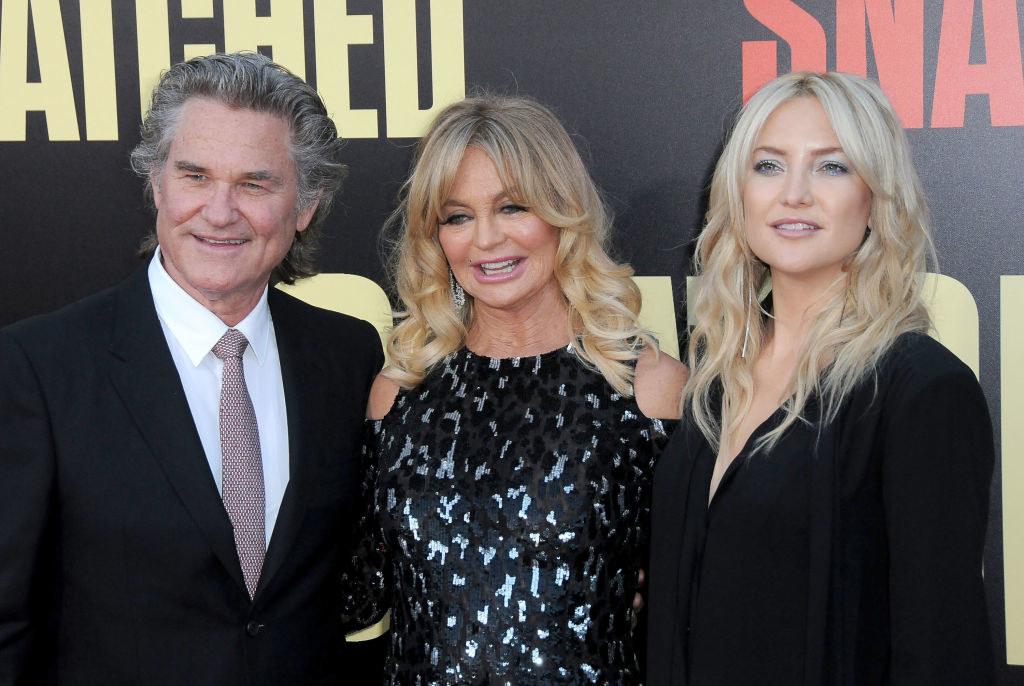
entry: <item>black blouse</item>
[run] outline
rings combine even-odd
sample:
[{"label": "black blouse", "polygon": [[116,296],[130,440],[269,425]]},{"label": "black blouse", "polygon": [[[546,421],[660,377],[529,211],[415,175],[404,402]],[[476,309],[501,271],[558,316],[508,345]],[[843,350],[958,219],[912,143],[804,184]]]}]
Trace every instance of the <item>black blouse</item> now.
[{"label": "black blouse", "polygon": [[[781,410],[760,425],[727,471],[709,506],[708,495],[716,454],[692,422],[684,422],[666,448],[655,474],[650,589],[649,683],[699,686],[825,684],[917,684],[984,685],[992,682],[993,666],[981,573],[985,526],[994,450],[987,405],[973,373],[949,351],[923,334],[902,335],[881,361],[876,375],[863,381],[844,402],[836,421],[824,426],[797,422],[770,451],[751,452],[752,445],[784,418]],[[819,409],[812,401],[803,414],[814,417]]]}]

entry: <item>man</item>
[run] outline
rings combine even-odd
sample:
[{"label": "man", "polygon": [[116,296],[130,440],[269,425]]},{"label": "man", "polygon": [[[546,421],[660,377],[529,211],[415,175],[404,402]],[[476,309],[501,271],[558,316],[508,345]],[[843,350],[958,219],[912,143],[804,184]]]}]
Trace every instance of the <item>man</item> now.
[{"label": "man", "polygon": [[131,162],[145,178],[157,212],[150,264],[120,285],[54,313],[15,324],[0,335],[0,684],[238,686],[348,683],[354,667],[341,664],[344,636],[339,617],[338,566],[356,537],[360,437],[367,391],[383,361],[377,333],[365,322],[310,307],[267,285],[310,275],[313,241],[343,175],[336,129],[313,88],[258,54],[236,54],[197,58],[171,68],[161,79]]}]

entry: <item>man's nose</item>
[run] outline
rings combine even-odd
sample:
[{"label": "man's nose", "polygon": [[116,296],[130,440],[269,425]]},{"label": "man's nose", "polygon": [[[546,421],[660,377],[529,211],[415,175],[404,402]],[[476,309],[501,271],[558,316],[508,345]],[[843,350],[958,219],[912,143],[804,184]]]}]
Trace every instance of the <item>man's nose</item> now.
[{"label": "man's nose", "polygon": [[238,215],[237,207],[232,185],[225,183],[214,183],[202,209],[202,216],[208,223],[214,226],[226,226],[236,222]]}]

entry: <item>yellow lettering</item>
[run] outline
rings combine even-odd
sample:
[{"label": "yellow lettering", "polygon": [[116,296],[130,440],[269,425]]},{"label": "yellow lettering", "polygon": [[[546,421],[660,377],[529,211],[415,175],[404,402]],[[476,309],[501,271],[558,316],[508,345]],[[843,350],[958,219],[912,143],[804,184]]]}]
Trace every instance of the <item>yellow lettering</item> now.
[{"label": "yellow lettering", "polygon": [[370,279],[355,274],[335,273],[322,273],[310,278],[304,279],[293,285],[278,284],[278,288],[312,305],[326,309],[351,315],[369,322],[377,329],[383,343],[393,323],[390,302],[386,294],[380,286]]},{"label": "yellow lettering", "polygon": [[87,140],[118,140],[118,131],[112,11],[110,0],[80,0],[84,97],[86,127]]},{"label": "yellow lettering", "polygon": [[254,0],[223,0],[224,20],[224,43],[226,52],[249,50],[254,51],[261,46],[270,46],[274,62],[287,68],[300,78],[305,79],[305,53],[302,2],[271,0],[271,17],[256,17]]},{"label": "yellow lettering", "polygon": [[1024,423],[1020,420],[1024,413],[1024,275],[1003,275],[1000,280],[1001,416],[1001,475],[1002,487],[1004,590],[1007,664],[1024,666],[1024,534],[1024,500],[1021,496],[1024,491]]},{"label": "yellow lettering", "polygon": [[347,0],[314,0],[315,59],[318,66],[317,75],[317,88],[338,128],[342,138],[376,138],[378,134],[376,109],[351,109],[349,45],[373,44],[373,21],[370,15],[347,15]]},{"label": "yellow lettering", "polygon": [[386,633],[390,628],[390,610],[388,610],[385,615],[380,621],[373,625],[364,629],[347,634],[345,638],[346,642],[359,642],[372,640]]},{"label": "yellow lettering", "polygon": [[675,305],[672,289],[671,276],[636,276],[632,278],[641,290],[643,302],[639,317],[640,325],[648,330],[658,339],[661,350],[678,359],[680,354],[678,342],[678,335],[675,314]]},{"label": "yellow lettering", "polygon": [[[55,0],[5,0],[0,8],[0,140],[13,141],[24,141],[26,137],[26,112],[45,111],[49,141],[79,141],[78,124],[59,2]],[[40,77],[40,83],[28,83],[27,78],[29,8],[31,6]]]},{"label": "yellow lettering", "polygon": [[930,273],[925,275],[922,291],[922,295],[932,320],[934,330],[932,336],[955,354],[979,376],[980,367],[979,338],[979,316],[975,300],[965,285],[953,278],[946,275]]},{"label": "yellow lettering", "polygon": [[[976,303],[966,286],[955,279],[945,275],[929,273],[923,275],[922,295],[933,322],[932,336],[955,354],[978,375],[979,371],[979,321]],[[692,276],[687,278],[687,289],[686,293],[688,326],[693,327],[695,297],[699,280]]]},{"label": "yellow lettering", "polygon": [[181,0],[181,13],[183,18],[214,18],[214,9],[212,0]]},{"label": "yellow lettering", "polygon": [[195,57],[211,55],[216,53],[216,44],[196,44],[188,43],[183,45],[183,60],[187,61]]},{"label": "yellow lettering", "polygon": [[418,70],[416,48],[416,21],[415,0],[383,0],[383,19],[387,137],[421,137],[433,117],[445,106],[463,98],[465,93],[465,78],[462,0],[430,0],[430,23],[432,94],[432,106],[424,110],[419,109]]},{"label": "yellow lettering", "polygon": [[[183,18],[193,19],[214,18],[214,9],[212,0],[182,0],[181,11]],[[185,43],[183,47],[183,60],[187,61],[195,57],[210,55],[217,52],[215,44],[203,44]]]},{"label": "yellow lettering", "polygon": [[157,84],[161,73],[170,67],[169,22],[167,0],[136,0],[137,49],[138,55],[141,112],[144,117],[149,107],[153,90]]},{"label": "yellow lettering", "polygon": [[[384,290],[375,282],[359,275],[339,273],[322,273],[310,278],[304,279],[291,286],[279,283],[278,288],[308,303],[322,308],[344,313],[366,320],[376,327],[383,343],[393,323],[390,302]],[[679,353],[671,279],[667,276],[633,277],[641,291],[644,303],[640,316],[640,323],[657,337],[664,351],[678,359]]]}]

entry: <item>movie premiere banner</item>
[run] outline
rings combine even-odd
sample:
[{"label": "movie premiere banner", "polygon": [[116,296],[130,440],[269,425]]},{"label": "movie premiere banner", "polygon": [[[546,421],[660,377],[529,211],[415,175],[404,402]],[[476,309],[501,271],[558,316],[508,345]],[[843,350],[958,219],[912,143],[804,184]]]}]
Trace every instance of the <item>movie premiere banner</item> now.
[{"label": "movie premiere banner", "polygon": [[702,222],[710,173],[736,109],[762,83],[791,69],[840,70],[877,78],[892,101],[908,133],[931,206],[941,277],[930,277],[940,337],[978,372],[993,415],[1000,458],[996,465],[984,569],[1000,685],[1024,685],[1024,240],[1024,75],[1022,64],[1023,0],[463,0],[0,0],[0,326],[59,307],[120,281],[140,265],[135,251],[154,221],[127,161],[150,93],[161,71],[179,60],[216,51],[259,50],[318,87],[347,144],[343,155],[351,171],[324,234],[318,263],[324,274],[296,292],[314,302],[362,314],[382,328],[389,323],[380,234],[406,173],[417,138],[440,107],[477,90],[529,95],[553,108],[569,129],[616,216],[615,253],[634,265],[645,295],[645,318],[672,352],[685,343],[687,283],[694,239]]}]

